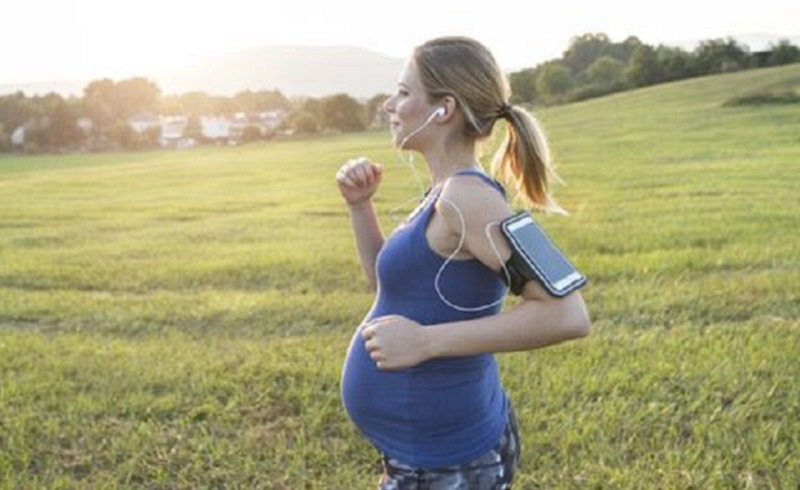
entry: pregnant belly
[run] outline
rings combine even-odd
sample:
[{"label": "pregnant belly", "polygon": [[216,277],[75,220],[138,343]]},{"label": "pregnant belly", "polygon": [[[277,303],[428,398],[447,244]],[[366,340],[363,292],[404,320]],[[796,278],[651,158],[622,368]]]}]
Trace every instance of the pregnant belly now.
[{"label": "pregnant belly", "polygon": [[341,386],[343,403],[350,417],[359,428],[364,429],[378,420],[387,418],[390,413],[398,411],[400,400],[396,399],[404,389],[404,377],[401,371],[382,371],[378,369],[365,347],[358,328],[351,340],[342,372],[342,382]]},{"label": "pregnant belly", "polygon": [[500,388],[499,379],[489,356],[433,360],[413,368],[394,371],[386,371],[378,369],[364,346],[358,329],[352,338],[342,372],[342,397],[344,406],[353,422],[365,433],[393,431],[399,433],[452,430],[475,423],[491,411],[491,405]]}]

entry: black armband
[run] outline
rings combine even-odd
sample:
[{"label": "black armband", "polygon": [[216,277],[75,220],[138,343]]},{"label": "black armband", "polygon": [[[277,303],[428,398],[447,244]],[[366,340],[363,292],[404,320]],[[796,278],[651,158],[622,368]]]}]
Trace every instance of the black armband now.
[{"label": "black armband", "polygon": [[501,222],[501,230],[513,252],[500,275],[514,294],[520,295],[528,280],[537,280],[551,296],[562,297],[585,285],[587,280],[555,245],[549,237],[528,212],[521,212]]}]

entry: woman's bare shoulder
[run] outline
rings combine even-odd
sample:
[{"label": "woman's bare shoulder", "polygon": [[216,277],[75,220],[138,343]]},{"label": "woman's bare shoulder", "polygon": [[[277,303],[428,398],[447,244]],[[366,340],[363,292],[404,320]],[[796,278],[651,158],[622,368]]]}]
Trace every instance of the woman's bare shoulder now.
[{"label": "woman's bare shoulder", "polygon": [[452,177],[446,181],[442,189],[438,205],[445,216],[454,214],[457,219],[459,211],[464,222],[478,224],[505,219],[513,213],[503,193],[497,186],[481,177],[471,174],[464,174]]}]

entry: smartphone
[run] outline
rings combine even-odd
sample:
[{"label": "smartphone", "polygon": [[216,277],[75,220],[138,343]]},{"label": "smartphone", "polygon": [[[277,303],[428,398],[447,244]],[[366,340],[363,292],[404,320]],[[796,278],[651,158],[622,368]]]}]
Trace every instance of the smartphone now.
[{"label": "smartphone", "polygon": [[511,289],[516,294],[520,294],[527,280],[536,279],[550,295],[557,297],[563,297],[586,284],[587,279],[567,258],[557,247],[551,239],[527,211],[523,211],[501,222],[501,230],[507,239],[512,250],[512,254],[506,266],[511,277]]}]

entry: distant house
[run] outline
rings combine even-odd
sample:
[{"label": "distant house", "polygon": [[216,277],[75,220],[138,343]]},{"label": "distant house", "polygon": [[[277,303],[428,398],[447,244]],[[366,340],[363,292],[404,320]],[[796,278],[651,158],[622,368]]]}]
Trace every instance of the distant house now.
[{"label": "distant house", "polygon": [[81,117],[76,120],[76,125],[87,135],[91,133],[94,125],[92,120],[87,117]]},{"label": "distant house", "polygon": [[[230,117],[214,115],[199,116],[200,130],[203,137],[212,141],[219,141],[234,143],[245,140],[245,132],[252,134],[256,129],[262,138],[274,133],[286,117],[286,112],[278,110],[258,113],[251,116],[243,112],[237,113]],[[197,143],[186,138],[186,131],[190,120],[185,116],[164,116],[158,117],[151,114],[138,114],[127,121],[133,131],[140,133],[156,128],[160,128],[160,136],[159,141],[161,146],[183,148],[193,146]]]},{"label": "distant house", "polygon": [[[229,139],[235,142],[245,140],[255,134],[262,138],[273,134],[284,120],[286,116],[286,112],[279,110],[274,111],[267,111],[250,115],[243,113],[236,113],[229,121]],[[249,136],[245,135],[249,132]]]},{"label": "distant house", "polygon": [[140,134],[150,130],[158,129],[158,142],[163,147],[176,147],[183,148],[193,146],[193,142],[184,141],[184,135],[189,119],[185,116],[157,116],[150,114],[139,114],[129,118],[128,123],[132,130]]},{"label": "distant house", "polygon": [[[13,147],[19,149],[25,147],[27,143],[31,143],[28,139],[36,139],[33,135],[36,131],[40,131],[49,127],[50,121],[48,117],[42,117],[40,118],[33,118],[29,119],[21,125],[14,129],[9,136],[9,140],[12,146]],[[32,134],[28,134],[29,130]]]},{"label": "distant house", "polygon": [[230,135],[230,123],[227,118],[218,116],[200,116],[201,132],[203,136],[211,140],[227,140]]},{"label": "distant house", "polygon": [[167,116],[160,118],[160,125],[161,129],[160,138],[160,144],[163,146],[179,146],[183,147],[188,146],[182,142],[184,134],[188,121],[187,117],[183,116]]},{"label": "distant house", "polygon": [[276,130],[286,117],[286,113],[281,110],[276,110],[274,111],[268,111],[257,114],[256,119],[262,131],[262,135],[266,135]]},{"label": "distant house", "polygon": [[149,129],[161,126],[160,125],[160,120],[157,116],[145,113],[146,114],[138,114],[131,117],[128,121],[129,126],[137,133],[143,133]]},{"label": "distant house", "polygon": [[13,147],[20,147],[24,146],[25,142],[25,126],[19,126],[13,130],[10,136],[10,142]]},{"label": "distant house", "polygon": [[236,141],[241,140],[247,127],[251,125],[250,121],[247,115],[243,111],[235,114],[230,120],[229,133],[229,139]]}]

